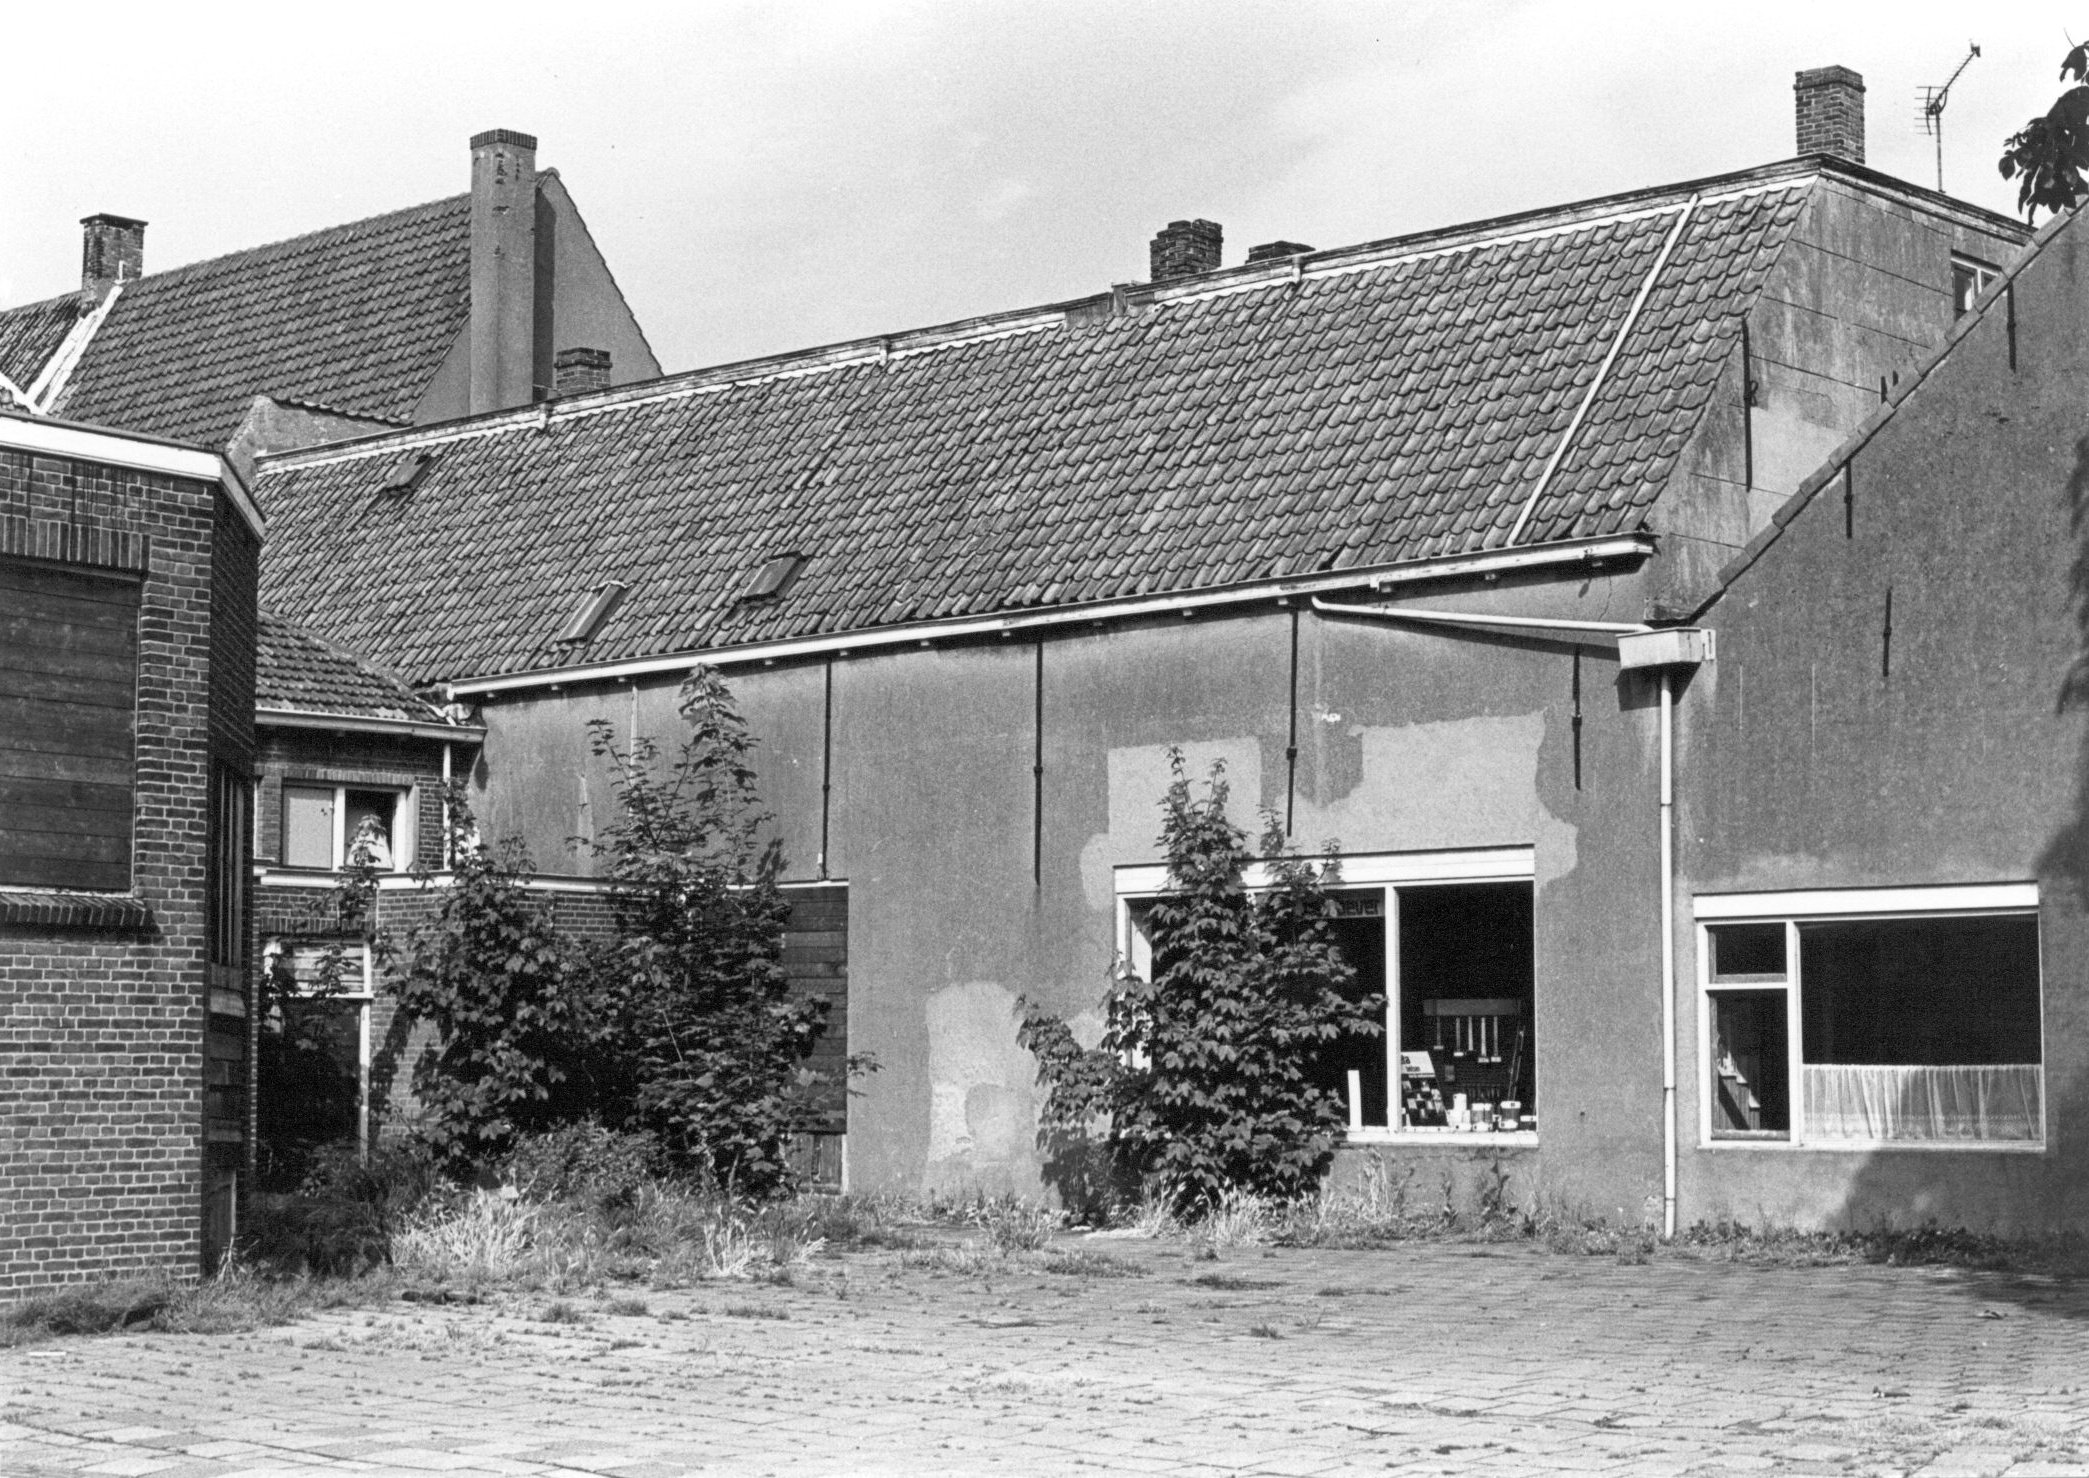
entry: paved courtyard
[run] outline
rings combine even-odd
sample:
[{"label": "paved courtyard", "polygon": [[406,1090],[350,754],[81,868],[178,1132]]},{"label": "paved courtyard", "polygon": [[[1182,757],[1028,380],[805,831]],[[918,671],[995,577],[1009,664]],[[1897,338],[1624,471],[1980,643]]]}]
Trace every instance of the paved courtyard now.
[{"label": "paved courtyard", "polygon": [[1212,1262],[1180,1244],[1061,1239],[1059,1267],[968,1268],[950,1256],[885,1251],[819,1260],[792,1284],[707,1284],[690,1290],[567,1300],[583,1322],[547,1322],[548,1295],[445,1308],[404,1303],[330,1313],[245,1336],[139,1335],[66,1341],[0,1353],[0,1474],[166,1474],[166,1478],[321,1472],[619,1474],[2089,1474],[2089,1288],[2042,1279],[1901,1268],[1768,1269],[1665,1258],[1633,1266],[1518,1247],[1429,1244],[1381,1252],[1235,1250]]}]

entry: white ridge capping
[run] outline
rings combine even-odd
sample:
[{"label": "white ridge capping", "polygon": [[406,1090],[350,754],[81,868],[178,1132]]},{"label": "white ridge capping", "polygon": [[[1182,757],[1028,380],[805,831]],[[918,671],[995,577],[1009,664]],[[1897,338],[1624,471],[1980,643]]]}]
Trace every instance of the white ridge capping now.
[{"label": "white ridge capping", "polygon": [[29,453],[94,462],[220,484],[258,537],[265,537],[266,525],[243,478],[227,460],[214,451],[108,429],[45,418],[31,419],[18,416],[0,416],[0,447]]}]

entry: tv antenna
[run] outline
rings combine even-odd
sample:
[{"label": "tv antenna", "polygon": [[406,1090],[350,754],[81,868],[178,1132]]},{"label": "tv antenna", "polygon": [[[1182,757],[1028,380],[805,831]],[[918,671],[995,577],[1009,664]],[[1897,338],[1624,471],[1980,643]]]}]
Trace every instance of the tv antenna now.
[{"label": "tv antenna", "polygon": [[1923,132],[1935,140],[1937,188],[1940,193],[1944,191],[1942,140],[1944,111],[1952,88],[1971,61],[1981,55],[1979,45],[1969,42],[1969,51],[1943,86],[1926,86],[1921,89],[1918,122]]}]

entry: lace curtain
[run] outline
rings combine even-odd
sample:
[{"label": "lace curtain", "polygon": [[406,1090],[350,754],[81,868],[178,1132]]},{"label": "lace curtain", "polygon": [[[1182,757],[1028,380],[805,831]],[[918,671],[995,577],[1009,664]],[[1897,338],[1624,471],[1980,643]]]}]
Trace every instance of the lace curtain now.
[{"label": "lace curtain", "polygon": [[1803,1067],[1805,1136],[1810,1141],[2037,1141],[2042,1135],[2042,1068],[2035,1064],[1945,1066],[1807,1065]]}]

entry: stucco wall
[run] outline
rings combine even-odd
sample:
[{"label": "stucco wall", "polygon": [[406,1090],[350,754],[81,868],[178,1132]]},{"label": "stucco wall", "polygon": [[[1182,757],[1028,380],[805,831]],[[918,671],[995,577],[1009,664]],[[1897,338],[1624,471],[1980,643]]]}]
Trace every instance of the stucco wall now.
[{"label": "stucco wall", "polygon": [[[832,684],[827,873],[849,883],[850,1047],[881,1062],[850,1109],[851,1185],[1037,1192],[1035,1064],[1015,1044],[1016,1000],[1026,996],[1072,1017],[1095,1011],[1114,946],[1114,867],[1155,861],[1168,745],[1183,746],[1195,774],[1224,759],[1237,820],[1286,805],[1293,611],[1270,605],[1247,615],[1134,623],[1051,636],[1042,646],[1043,813],[1034,810],[1040,648],[1031,639],[870,654],[727,674],[763,745],[757,759],[789,878],[811,878],[819,867],[826,690]],[[1638,1221],[1658,1187],[1660,1127],[1653,719],[1642,685],[1621,683],[1606,643],[1581,649],[1581,787],[1575,788],[1573,646],[1304,613],[1298,614],[1298,767],[1292,806],[1301,847],[1336,839],[1346,854],[1527,844],[1536,848],[1537,1064],[1544,1115],[1538,1149],[1514,1154],[1518,1181],[1570,1208]],[[524,831],[543,864],[607,796],[581,727],[590,715],[666,739],[680,732],[668,683],[504,700],[488,705],[482,812],[495,832]],[[1639,609],[1639,578],[1630,571],[1559,582],[1504,581],[1440,594],[1435,604],[1618,619]]]},{"label": "stucco wall", "polygon": [[[1718,660],[1693,680],[1679,714],[1684,911],[1678,938],[1683,970],[1684,1145],[1699,1138],[1691,892],[2039,881],[2048,1137],[2043,1154],[1966,1149],[1856,1153],[1753,1146],[1685,1149],[1682,1195],[1690,1216],[1833,1224],[1938,1221],[2010,1228],[2082,1223],[2088,1213],[2089,1009],[2085,1009],[2084,723],[2060,698],[2081,641],[2070,608],[2079,593],[2074,501],[2085,481],[2082,406],[2089,401],[2089,325],[2078,233],[2070,227],[2015,282],[2016,366],[2012,370],[2007,307],[1989,313],[1852,461],[1853,480],[1825,486],[1706,617],[1718,632]],[[1892,592],[1890,662],[1886,634],[1888,589]]]}]

